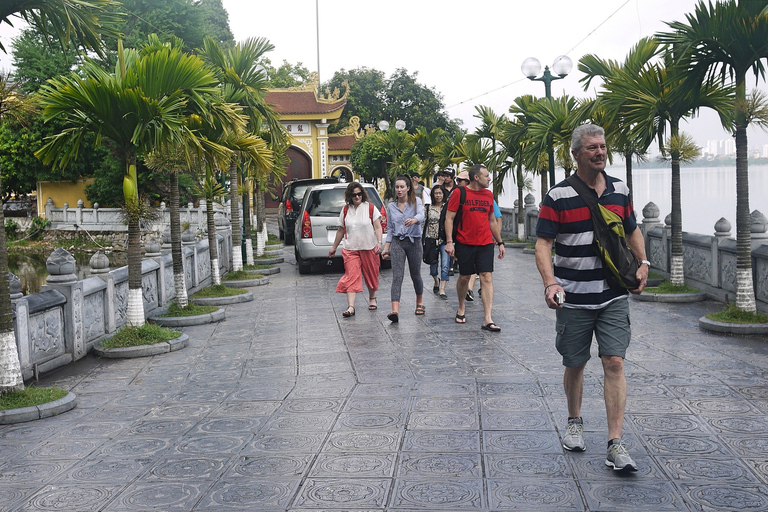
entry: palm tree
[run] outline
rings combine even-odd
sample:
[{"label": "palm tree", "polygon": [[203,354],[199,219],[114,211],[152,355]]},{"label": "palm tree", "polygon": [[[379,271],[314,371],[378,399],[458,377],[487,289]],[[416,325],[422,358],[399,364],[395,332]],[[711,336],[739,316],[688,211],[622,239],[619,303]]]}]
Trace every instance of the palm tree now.
[{"label": "palm tree", "polygon": [[188,306],[188,295],[187,291],[182,250],[180,212],[179,174],[188,171],[189,167],[188,157],[180,147],[169,147],[151,152],[145,160],[145,164],[151,169],[156,169],[168,173],[170,179],[169,188],[169,198],[171,245],[174,287],[176,304],[182,309]]},{"label": "palm tree", "polygon": [[[66,46],[72,38],[101,54],[105,51],[99,34],[117,35],[109,23],[117,19],[108,9],[117,4],[112,0],[17,0],[0,3],[0,24],[5,23],[11,24],[11,17],[18,17],[27,21],[38,30],[45,32],[50,21],[61,45]],[[0,279],[0,394],[24,389],[14,330],[8,282],[4,279]],[[6,276],[8,272],[7,251],[4,230],[0,229],[0,276]],[[11,102],[5,101],[10,98],[3,95],[2,100],[4,107],[0,112],[0,123],[5,116],[11,117],[20,110],[7,108],[12,103],[16,103],[19,97],[14,94]],[[0,91],[7,91],[5,78],[0,85]],[[4,219],[2,215],[2,202],[0,202],[0,221],[4,226]],[[0,51],[6,52],[0,41]]]},{"label": "palm tree", "polygon": [[[47,37],[51,32],[64,48],[69,45],[71,39],[75,39],[81,45],[96,52],[102,57],[106,55],[101,36],[118,37],[119,31],[117,27],[123,16],[114,9],[120,3],[113,0],[8,0],[0,3],[0,24],[5,23],[12,25],[12,18],[24,20]],[[6,49],[0,41],[0,51],[5,53]]]},{"label": "palm tree", "polygon": [[[621,112],[621,120],[629,126],[628,140],[657,140],[662,153],[667,137],[667,125],[670,140],[679,137],[681,120],[695,114],[701,107],[710,107],[719,114],[723,125],[727,126],[727,109],[733,100],[730,90],[715,85],[699,82],[699,87],[689,93],[683,87],[686,75],[673,65],[676,48],[665,47],[658,50],[662,52],[660,61],[650,60],[643,66],[637,69],[615,69],[612,75],[605,80],[598,100],[605,105],[607,110]],[[684,275],[680,173],[680,156],[674,144],[671,148],[671,192],[672,210],[670,274],[670,284],[674,286],[684,286]],[[658,45],[658,41],[651,40],[649,45]]]},{"label": "palm tree", "polygon": [[[268,80],[265,68],[260,63],[266,53],[275,48],[266,38],[251,38],[230,48],[223,49],[209,36],[205,41],[201,55],[212,67],[223,87],[223,93],[227,100],[239,104],[249,116],[250,131],[257,132],[265,124],[280,135],[284,134],[277,115],[266,103],[265,96]],[[232,221],[233,239],[235,244],[239,245],[241,237],[238,195],[238,164],[233,157],[229,164],[230,196],[230,205]],[[242,253],[233,249],[233,271],[242,269]]]},{"label": "palm tree", "polygon": [[507,155],[502,147],[501,152],[497,147],[497,142],[501,137],[502,130],[508,119],[503,115],[497,115],[490,107],[484,106],[475,106],[476,112],[474,117],[480,119],[481,123],[475,130],[475,135],[481,138],[488,139],[494,155],[487,163],[487,168],[491,173],[494,186],[492,190],[496,198],[501,190],[502,180],[497,184],[498,172],[507,159]]},{"label": "palm tree", "polygon": [[671,31],[658,34],[660,41],[680,47],[680,64],[686,71],[688,78],[683,85],[687,91],[695,89],[697,83],[714,80],[724,84],[730,79],[735,87],[735,101],[731,105],[734,123],[728,128],[734,132],[736,149],[736,177],[737,199],[736,217],[737,235],[737,277],[736,308],[755,313],[756,307],[752,273],[748,165],[748,144],[747,129],[750,119],[744,107],[747,103],[746,84],[747,73],[751,70],[756,79],[765,77],[764,59],[768,58],[768,7],[764,8],[764,2],[729,1],[712,4],[698,3],[693,13],[686,15],[686,22],[668,22]]},{"label": "palm tree", "polygon": [[[623,100],[628,98],[607,97],[600,94],[597,99],[584,105],[587,115],[605,128],[607,141],[612,150],[617,151],[623,155],[626,169],[625,182],[630,191],[630,200],[632,200],[633,181],[632,176],[632,162],[634,157],[643,162],[653,138],[643,134],[634,137],[629,135],[634,127],[623,119]],[[652,38],[647,37],[642,39],[631,48],[623,63],[612,60],[604,60],[592,54],[586,55],[580,59],[578,68],[586,75],[579,80],[587,91],[593,79],[598,78],[605,80],[616,79],[619,69],[628,75],[639,74],[647,63],[658,55],[659,49],[658,42]]]},{"label": "palm tree", "polygon": [[[547,172],[549,164],[548,152],[550,143],[560,162],[566,166],[570,165],[570,142],[572,131],[581,122],[581,112],[578,101],[574,98],[566,95],[556,98],[542,98],[531,104],[528,110],[528,134],[531,143],[525,146],[524,153],[527,157],[529,162],[538,162],[542,154],[547,155]],[[550,187],[556,184],[551,182]]]},{"label": "palm tree", "polygon": [[64,131],[47,139],[48,141],[36,154],[44,163],[62,167],[75,158],[86,134],[94,131],[98,142],[103,136],[113,140],[124,156],[126,172],[123,183],[126,216],[128,221],[128,258],[129,280],[127,322],[130,327],[144,325],[140,245],[141,239],[140,221],[146,213],[146,204],[139,196],[136,172],[137,155],[165,145],[183,146],[189,144],[203,151],[206,147],[185,124],[191,103],[196,104],[196,110],[204,116],[212,116],[214,112],[235,124],[237,116],[233,109],[224,104],[212,105],[211,97],[215,91],[216,79],[200,58],[183,53],[178,46],[160,45],[150,37],[148,51],[141,53],[132,49],[124,49],[118,42],[118,61],[114,72],[107,72],[93,61],[87,60],[81,68],[81,73],[52,79],[40,89],[39,97],[46,121],[58,117],[69,125]]},{"label": "palm tree", "polygon": [[[7,249],[4,229],[0,229],[0,395],[11,391],[24,389],[14,330],[8,277]],[[0,73],[0,124],[10,119],[21,123],[35,110],[32,104],[18,89],[18,84],[9,82],[7,75]],[[0,226],[5,226],[4,211],[0,200]]]}]

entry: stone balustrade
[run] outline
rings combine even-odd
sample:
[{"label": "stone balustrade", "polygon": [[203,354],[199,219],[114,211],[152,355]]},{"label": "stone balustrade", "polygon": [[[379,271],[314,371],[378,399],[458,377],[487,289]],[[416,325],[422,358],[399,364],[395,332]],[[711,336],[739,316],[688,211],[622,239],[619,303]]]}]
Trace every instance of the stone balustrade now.
[{"label": "stone balustrade", "polygon": [[[727,219],[721,218],[715,223],[713,236],[683,232],[684,274],[687,283],[707,293],[710,298],[721,301],[735,301],[736,285],[736,243],[731,224]],[[659,206],[649,201],[638,218],[638,224],[644,236],[647,252],[653,271],[668,278],[670,269],[671,237],[671,213],[661,223]],[[751,215],[752,264],[755,293],[758,310],[768,313],[768,218],[756,209]],[[533,243],[536,239],[535,233],[539,210],[535,204],[535,197],[529,193],[524,200],[524,234],[518,234],[517,200],[514,209],[502,208],[502,235],[507,238],[519,238]]]},{"label": "stone balustrade", "polygon": [[[45,207],[45,219],[51,222],[51,229],[70,230],[84,229],[90,232],[127,232],[127,226],[123,219],[122,208],[101,208],[98,203],[94,203],[93,208],[85,208],[82,200],[78,200],[77,204],[74,208],[65,202],[62,207],[56,207],[52,199],[48,198]],[[204,231],[206,226],[206,202],[201,198],[199,207],[195,208],[192,203],[180,208],[180,219],[182,224],[188,223],[193,231]],[[170,209],[163,201],[157,211],[158,218],[150,224],[145,222],[143,226],[144,231],[161,232],[170,226]],[[229,211],[214,202],[214,211],[228,217]]]},{"label": "stone balustrade", "polygon": [[[101,338],[112,333],[125,324],[128,292],[128,266],[110,270],[108,258],[98,251],[90,260],[91,276],[79,281],[75,273],[75,259],[65,250],[59,247],[51,254],[46,264],[49,275],[40,293],[23,296],[18,278],[10,274],[11,295],[16,339],[23,376],[26,380],[41,372],[48,371],[84,357]],[[162,246],[153,238],[146,243],[146,256],[142,261],[142,285],[145,317],[166,308],[175,296],[172,259],[169,244]],[[187,290],[191,294],[211,283],[210,261],[207,237],[198,241],[187,232],[182,246]],[[224,274],[232,267],[232,233],[228,220],[219,215],[216,221],[216,237],[218,245],[220,273]]]}]

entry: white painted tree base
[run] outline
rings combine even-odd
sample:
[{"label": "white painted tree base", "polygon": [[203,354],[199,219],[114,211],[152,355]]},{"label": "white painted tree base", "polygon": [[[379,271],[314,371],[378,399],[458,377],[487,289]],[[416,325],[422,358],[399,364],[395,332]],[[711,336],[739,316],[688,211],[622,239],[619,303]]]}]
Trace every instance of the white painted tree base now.
[{"label": "white painted tree base", "polygon": [[143,326],[145,322],[143,303],[142,289],[128,289],[128,300],[126,314],[126,322],[128,326],[139,327]]},{"label": "white painted tree base", "polygon": [[684,278],[684,261],[683,256],[671,256],[670,281],[671,286],[684,286],[685,283]]},{"label": "white painted tree base", "polygon": [[525,240],[524,225],[523,223],[518,223],[517,228],[517,238],[520,240]]},{"label": "white painted tree base", "polygon": [[248,239],[246,245],[246,257],[247,265],[251,266],[254,265],[254,255],[253,251],[252,240]]},{"label": "white painted tree base", "polygon": [[212,281],[212,285],[220,285],[221,281],[218,262],[218,258],[211,260],[210,265],[211,263]]},{"label": "white painted tree base", "polygon": [[16,340],[14,331],[0,333],[0,393],[24,390],[23,378],[21,373]]},{"label": "white painted tree base", "polygon": [[176,296],[176,301],[177,305],[181,308],[185,308],[188,304],[188,295],[186,287],[186,281],[185,276],[182,272],[182,274],[174,274],[173,278],[174,280],[174,288]]},{"label": "white painted tree base", "polygon": [[756,306],[753,283],[752,274],[751,269],[738,269],[736,276],[736,307],[744,311],[751,312],[756,312]]},{"label": "white painted tree base", "polygon": [[233,244],[233,248],[232,255],[233,264],[232,271],[238,271],[243,269],[243,265],[242,254],[240,248]]}]

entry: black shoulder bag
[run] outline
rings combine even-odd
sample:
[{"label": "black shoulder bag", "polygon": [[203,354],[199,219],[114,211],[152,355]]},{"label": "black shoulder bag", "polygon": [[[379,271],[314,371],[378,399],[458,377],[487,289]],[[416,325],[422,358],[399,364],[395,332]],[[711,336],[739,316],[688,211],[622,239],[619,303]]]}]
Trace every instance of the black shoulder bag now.
[{"label": "black shoulder bag", "polygon": [[624,289],[636,289],[640,286],[636,276],[640,264],[632,251],[627,245],[624,231],[623,220],[620,216],[597,203],[590,188],[574,174],[566,179],[590,209],[594,232],[594,240],[593,244],[602,262],[606,281],[611,288],[619,290]]}]

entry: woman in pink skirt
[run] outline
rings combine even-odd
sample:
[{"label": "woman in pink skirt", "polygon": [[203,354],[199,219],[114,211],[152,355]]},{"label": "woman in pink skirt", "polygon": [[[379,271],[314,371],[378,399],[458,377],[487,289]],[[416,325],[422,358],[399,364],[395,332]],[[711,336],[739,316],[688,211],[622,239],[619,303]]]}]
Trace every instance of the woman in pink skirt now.
[{"label": "woman in pink skirt", "polygon": [[364,279],[369,292],[369,310],[377,310],[376,290],[378,290],[382,229],[380,218],[381,214],[373,204],[368,202],[368,197],[363,187],[357,182],[351,182],[345,190],[345,205],[340,213],[336,237],[329,253],[329,259],[334,256],[339,245],[343,241],[342,255],[345,269],[345,273],[338,283],[336,289],[337,293],[347,293],[348,308],[341,314],[347,318],[354,316],[356,311],[354,306],[356,294],[362,292],[362,279]]}]

